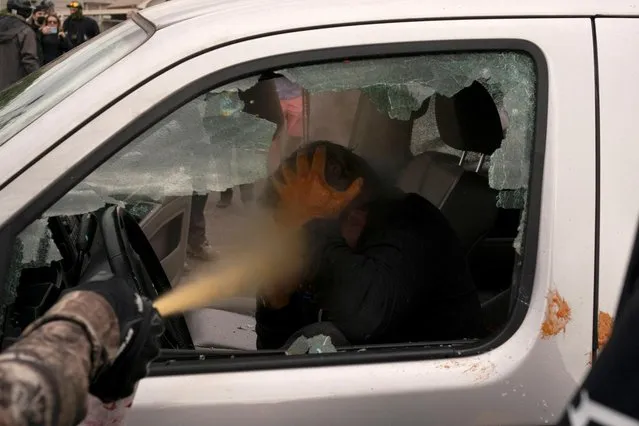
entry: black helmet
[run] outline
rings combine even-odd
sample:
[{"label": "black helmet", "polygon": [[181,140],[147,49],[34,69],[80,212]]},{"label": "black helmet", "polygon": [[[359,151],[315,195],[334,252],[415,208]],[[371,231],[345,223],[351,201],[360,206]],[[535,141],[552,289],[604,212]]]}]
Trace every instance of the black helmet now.
[{"label": "black helmet", "polygon": [[67,4],[67,8],[82,9],[82,3],[79,1],[74,0]]},{"label": "black helmet", "polygon": [[35,10],[38,11],[44,11],[51,10],[55,7],[54,6],[53,2],[50,0],[42,0],[35,6]]},{"label": "black helmet", "polygon": [[14,13],[19,15],[27,19],[32,14],[33,10],[33,6],[30,0],[8,0],[7,5],[7,9],[10,13]]}]

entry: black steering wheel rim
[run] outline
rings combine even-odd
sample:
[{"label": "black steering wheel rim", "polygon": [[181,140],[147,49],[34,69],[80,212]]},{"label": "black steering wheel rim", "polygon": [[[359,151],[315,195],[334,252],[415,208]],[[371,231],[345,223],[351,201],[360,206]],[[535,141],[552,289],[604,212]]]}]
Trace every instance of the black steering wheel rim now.
[{"label": "black steering wheel rim", "polygon": [[[137,292],[153,301],[172,288],[170,281],[165,273],[160,261],[146,236],[133,216],[120,206],[111,206],[106,209],[102,217],[101,226],[108,261],[113,273],[117,276],[132,282]],[[193,348],[193,343],[185,320],[182,314],[165,319],[165,332],[162,339],[169,348]]]}]

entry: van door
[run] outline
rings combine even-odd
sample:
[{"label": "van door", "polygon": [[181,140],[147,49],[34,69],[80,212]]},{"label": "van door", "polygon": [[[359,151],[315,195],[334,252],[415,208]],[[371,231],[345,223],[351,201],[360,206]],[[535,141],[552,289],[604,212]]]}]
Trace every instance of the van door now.
[{"label": "van door", "polygon": [[[511,315],[503,329],[483,341],[459,344],[424,342],[390,348],[368,347],[343,353],[301,356],[245,351],[239,356],[198,352],[154,365],[151,377],[140,382],[128,425],[175,425],[244,424],[277,425],[366,423],[372,425],[429,423],[443,425],[478,424],[541,424],[554,422],[587,368],[592,345],[595,212],[595,99],[593,43],[591,21],[586,18],[519,19],[515,18],[395,22],[320,28],[277,34],[234,42],[187,59],[158,75],[93,119],[1,190],[4,195],[28,202],[44,191],[40,182],[52,181],[108,143],[126,145],[140,133],[206,92],[272,69],[292,70],[319,63],[338,64],[340,74],[347,64],[407,57],[426,58],[428,68],[441,53],[457,55],[479,52],[470,62],[476,66],[486,52],[511,55],[527,54],[532,60],[524,78],[535,80],[522,99],[534,94],[534,109],[530,103],[510,109],[510,122],[523,124],[521,138],[510,142],[521,148],[508,163],[508,169],[527,185],[530,195],[516,248],[524,251],[513,278]],[[211,22],[209,16],[159,29],[144,49],[181,42],[180,37],[193,35],[186,29],[203,28]],[[315,74],[309,86],[332,81],[323,74]],[[499,179],[505,168],[492,169]],[[446,62],[436,70],[446,72]],[[386,101],[384,109],[397,105]],[[105,158],[95,159],[96,168]],[[507,72],[510,67],[493,67]]]},{"label": "van door", "polygon": [[598,203],[600,214],[598,234],[600,241],[598,257],[599,267],[597,308],[594,313],[597,333],[595,347],[601,348],[605,343],[611,331],[633,242],[633,234],[639,214],[639,199],[636,195],[636,183],[639,177],[639,171],[634,160],[639,154],[639,145],[636,140],[636,118],[639,113],[639,98],[635,95],[639,90],[639,62],[633,53],[639,49],[639,18],[596,18],[596,23],[599,81],[600,136],[599,183],[600,192]]}]

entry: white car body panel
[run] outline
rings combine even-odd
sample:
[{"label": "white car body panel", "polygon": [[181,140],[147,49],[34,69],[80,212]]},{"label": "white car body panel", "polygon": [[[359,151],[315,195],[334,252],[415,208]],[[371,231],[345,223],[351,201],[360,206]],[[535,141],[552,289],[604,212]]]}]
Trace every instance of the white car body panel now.
[{"label": "white car body panel", "polygon": [[597,35],[599,62],[601,142],[601,194],[600,255],[599,310],[614,316],[622,288],[629,255],[632,245],[639,212],[639,198],[635,197],[637,176],[636,158],[639,148],[634,137],[637,112],[639,108],[639,99],[634,95],[639,89],[637,77],[639,70],[639,63],[633,55],[625,55],[624,52],[639,46],[639,19],[597,19]]},{"label": "white car body panel", "polygon": [[[568,397],[587,369],[592,341],[595,209],[595,87],[591,21],[586,18],[541,19],[479,19],[344,26],[262,37],[227,45],[189,60],[152,80],[89,122],[8,184],[0,193],[3,200],[0,225],[6,224],[25,205],[43,193],[58,176],[99,147],[106,139],[145,111],[195,79],[236,64],[285,53],[342,46],[419,41],[486,39],[524,39],[538,45],[548,63],[549,95],[542,206],[533,298],[519,302],[529,304],[528,315],[516,333],[502,346],[477,356],[450,360],[434,360],[295,369],[286,369],[148,378],[140,383],[128,425],[175,425],[246,424],[253,420],[263,425],[334,424],[360,423],[377,424],[524,424],[553,422],[560,414]],[[108,92],[102,99],[78,105],[87,116],[130,86],[190,53],[170,46],[187,44],[192,52],[243,36],[288,29],[287,22],[277,12],[260,9],[238,29],[239,17],[253,2],[227,3],[228,13],[211,14],[162,28],[145,44],[61,103],[60,107],[70,107],[96,90]],[[292,12],[307,25],[330,25],[351,20],[364,21],[382,17],[381,3],[360,1],[351,12],[330,18],[317,7]],[[552,289],[558,290],[572,308],[572,318],[564,334],[542,340],[539,330],[545,315],[547,293]],[[50,111],[0,149],[1,159],[48,127],[59,117]],[[18,158],[16,167],[50,147],[73,121],[64,116],[51,138]],[[386,8],[392,18],[418,10],[425,12],[427,3],[409,1]],[[480,8],[467,1],[467,14],[454,4],[445,7],[461,16],[473,15]],[[481,4],[482,14],[508,7],[508,2]],[[144,13],[153,19],[153,7]],[[424,16],[442,12],[442,7]],[[615,2],[620,9],[627,2]]]},{"label": "white car body panel", "polygon": [[[339,0],[326,0],[322,2],[306,2],[299,0],[291,0],[276,3],[262,0],[242,0],[230,2],[226,0],[198,0],[179,3],[174,0],[168,3],[144,10],[141,14],[161,27],[185,20],[200,17],[204,20],[215,20],[211,23],[233,31],[254,32],[256,28],[270,27],[273,31],[307,27],[315,25],[399,20],[434,19],[511,17],[561,17],[615,15],[635,15],[639,13],[639,2],[631,0],[566,0],[559,2],[551,0],[541,0],[533,2],[500,0],[490,0],[479,2],[471,0],[452,0],[448,1],[432,0],[397,0],[392,3],[376,0],[356,0],[345,3]],[[217,35],[226,38],[226,33],[222,32]],[[235,26],[239,23],[244,28],[240,30]]]},{"label": "white car body panel", "polygon": [[126,57],[64,100],[57,107],[66,114],[45,115],[30,125],[30,130],[52,133],[50,138],[34,138],[28,134],[18,134],[0,148],[0,156],[15,158],[16,162],[0,168],[0,183],[7,181],[20,170],[17,165],[29,163],[46,151],[69,131],[107,105],[117,95],[125,92],[161,70],[190,55],[225,44],[262,35],[291,31],[299,29],[396,20],[414,20],[451,18],[512,17],[621,15],[639,13],[636,1],[622,0],[555,1],[547,0],[533,2],[497,0],[480,3],[472,0],[436,1],[404,0],[391,4],[377,0],[360,0],[344,3],[338,0],[309,3],[297,0],[274,3],[259,0],[211,1],[207,0],[189,1],[174,0],[142,11],[142,15],[160,27],[181,21],[183,26],[173,28],[174,32],[159,32],[134,52],[136,57]]}]

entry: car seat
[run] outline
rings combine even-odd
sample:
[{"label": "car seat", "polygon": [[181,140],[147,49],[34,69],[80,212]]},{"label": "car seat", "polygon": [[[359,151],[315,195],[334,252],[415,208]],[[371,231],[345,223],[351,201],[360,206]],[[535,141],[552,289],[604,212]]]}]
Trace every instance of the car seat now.
[{"label": "car seat", "polygon": [[410,145],[413,124],[416,114],[408,120],[391,119],[388,113],[380,110],[379,106],[373,102],[369,96],[361,90],[349,90],[337,92],[305,93],[304,131],[303,144],[324,139],[339,144],[353,150],[356,154],[364,158],[381,177],[390,182],[395,182],[399,174],[411,158]]},{"label": "car seat", "polygon": [[[414,157],[405,168],[398,179],[398,187],[407,192],[420,194],[441,210],[460,239],[462,245],[467,252],[493,227],[497,216],[496,198],[498,192],[489,186],[487,177],[481,170],[485,156],[491,155],[500,145],[503,138],[503,132],[497,107],[487,90],[480,83],[476,82],[450,98],[436,94],[434,105],[437,125],[443,144],[463,152],[461,156],[441,152],[428,151]],[[474,169],[467,170],[464,163],[468,152],[480,153],[480,160]]]}]

